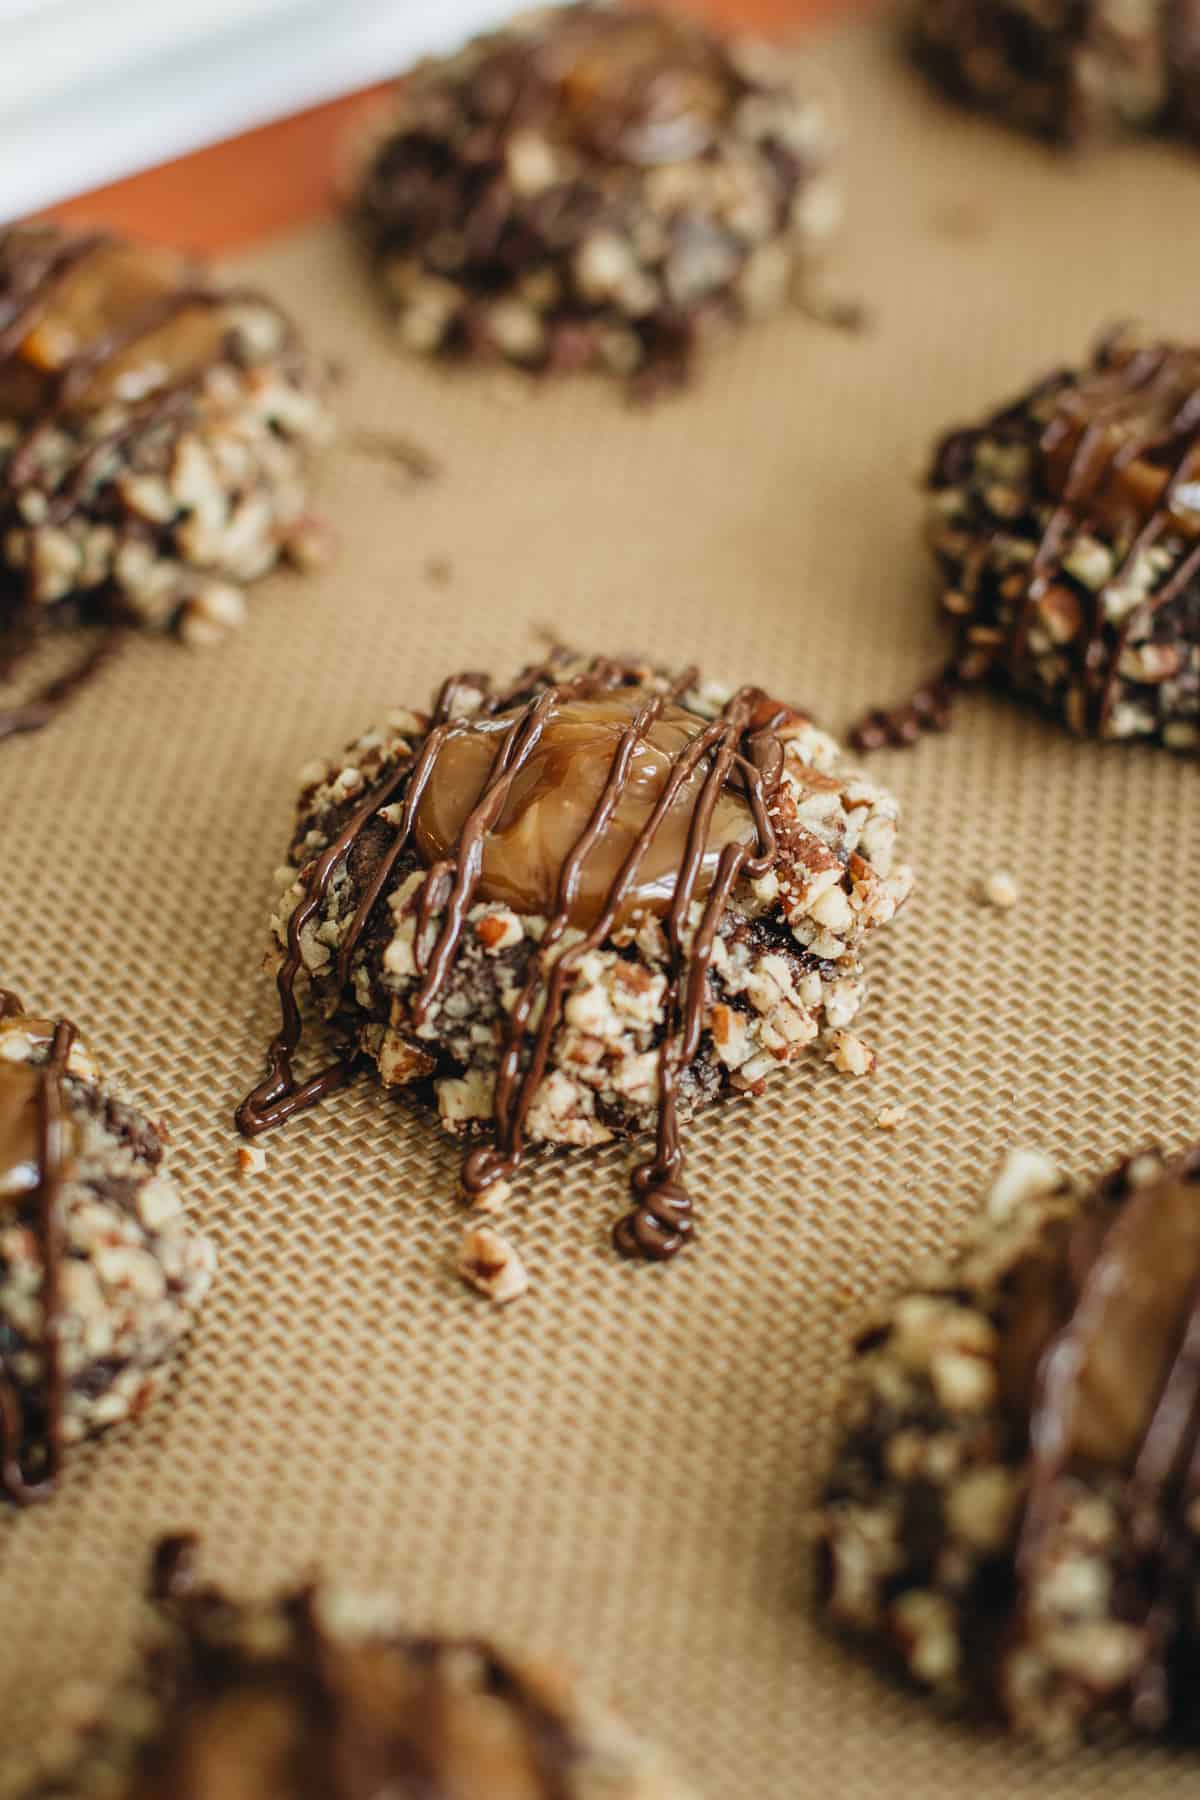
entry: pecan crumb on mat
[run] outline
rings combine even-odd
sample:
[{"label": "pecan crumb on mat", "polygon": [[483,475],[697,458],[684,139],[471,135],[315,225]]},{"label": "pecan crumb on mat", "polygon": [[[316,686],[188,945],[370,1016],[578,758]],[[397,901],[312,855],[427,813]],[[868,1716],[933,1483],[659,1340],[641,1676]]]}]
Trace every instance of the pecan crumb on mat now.
[{"label": "pecan crumb on mat", "polygon": [[415,1635],[404,1628],[400,1608],[380,1591],[360,1595],[325,1585],[306,1586],[266,1601],[238,1601],[198,1578],[195,1541],[181,1537],[161,1544],[153,1562],[156,1626],[136,1667],[105,1704],[97,1697],[69,1724],[64,1745],[44,1745],[22,1800],[252,1800],[403,1800],[655,1800],[697,1800],[661,1754],[594,1699],[559,1664],[506,1654],[480,1639]]},{"label": "pecan crumb on mat", "polygon": [[833,1621],[880,1644],[916,1681],[954,1702],[1003,1713],[1014,1729],[1056,1747],[1118,1727],[1154,1735],[1186,1735],[1194,1722],[1192,1695],[1200,1639],[1198,1531],[1200,1524],[1200,1151],[1170,1161],[1143,1153],[1088,1190],[1066,1182],[1044,1156],[1020,1151],[1009,1158],[956,1265],[934,1271],[860,1339],[845,1408],[844,1433],[818,1518],[822,1593]]},{"label": "pecan crumb on mat", "polygon": [[[842,1032],[863,999],[861,948],[869,932],[890,920],[911,889],[911,871],[893,865],[897,809],[891,795],[842,761],[837,745],[802,713],[749,686],[732,693],[689,670],[676,679],[648,664],[557,653],[503,690],[478,673],[448,680],[428,718],[401,711],[328,764],[307,771],[284,890],[274,922],[284,1026],[269,1051],[269,1073],[237,1115],[247,1135],[269,1128],[346,1081],[355,1056],[373,1061],[383,1082],[429,1094],[451,1133],[492,1137],[465,1157],[462,1185],[472,1196],[510,1178],[528,1144],[592,1145],[655,1128],[655,1154],[634,1171],[635,1208],[616,1230],[620,1250],[663,1260],[692,1235],[692,1203],[682,1180],[681,1124],[707,1102],[759,1091],[767,1072],[803,1054],[826,1026]],[[345,1059],[307,1082],[292,1071],[301,1030],[294,989],[302,974],[345,1039]]]},{"label": "pecan crumb on mat", "polygon": [[500,1234],[487,1227],[474,1227],[465,1235],[459,1249],[457,1261],[458,1272],[467,1283],[498,1304],[504,1304],[524,1293],[529,1285],[527,1272],[519,1255],[510,1242]]},{"label": "pecan crumb on mat", "polygon": [[214,1259],[208,1242],[189,1228],[175,1183],[164,1173],[161,1134],[153,1124],[109,1093],[85,1044],[69,1023],[28,1016],[14,994],[0,988],[0,1493],[23,1505],[49,1496],[57,1482],[65,1449],[93,1432],[139,1413],[152,1397],[210,1282]]},{"label": "pecan crumb on mat", "polygon": [[988,905],[999,910],[1009,910],[1016,905],[1020,897],[1020,889],[1014,877],[1006,871],[993,871],[979,881],[978,888],[979,898]]},{"label": "pecan crumb on mat", "polygon": [[701,338],[715,325],[757,317],[783,304],[806,261],[837,223],[841,202],[830,171],[834,138],[826,107],[798,83],[789,63],[762,46],[727,42],[676,12],[584,2],[528,12],[450,57],[423,62],[404,80],[394,119],[363,174],[353,211],[396,312],[401,339],[412,351],[500,359],[542,371],[600,367],[650,388],[686,375]]},{"label": "pecan crumb on mat", "polygon": [[872,1073],[876,1065],[876,1054],[857,1035],[846,1030],[831,1032],[829,1039],[829,1050],[826,1060],[843,1073],[858,1077]]}]

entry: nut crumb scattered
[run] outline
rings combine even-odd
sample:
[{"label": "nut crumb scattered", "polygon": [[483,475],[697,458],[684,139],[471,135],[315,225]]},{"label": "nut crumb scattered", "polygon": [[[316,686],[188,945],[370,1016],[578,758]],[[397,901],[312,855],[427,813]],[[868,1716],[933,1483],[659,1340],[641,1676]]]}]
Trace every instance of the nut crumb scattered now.
[{"label": "nut crumb scattered", "polygon": [[826,1060],[842,1072],[857,1077],[865,1076],[873,1071],[877,1062],[876,1054],[855,1034],[846,1030],[835,1030],[829,1037],[829,1053]]},{"label": "nut crumb scattered", "polygon": [[1006,871],[993,871],[980,881],[978,887],[978,895],[981,901],[1000,910],[1007,910],[1015,906],[1019,898],[1020,890],[1014,877]]},{"label": "nut crumb scattered", "polygon": [[479,1193],[464,1193],[463,1198],[473,1210],[494,1213],[501,1211],[511,1198],[512,1191],[511,1184],[504,1180],[497,1180]]},{"label": "nut crumb scattered", "polygon": [[463,1280],[497,1304],[505,1304],[522,1294],[528,1287],[528,1275],[516,1250],[505,1238],[487,1226],[472,1228],[463,1238],[458,1254],[457,1269]]},{"label": "nut crumb scattered", "polygon": [[237,1159],[240,1173],[244,1177],[256,1175],[263,1171],[267,1164],[267,1155],[265,1150],[258,1146],[241,1145],[237,1150]]},{"label": "nut crumb scattered", "polygon": [[906,1109],[900,1106],[891,1105],[881,1108],[875,1119],[875,1124],[878,1129],[888,1131],[897,1129],[906,1121],[907,1115]]}]

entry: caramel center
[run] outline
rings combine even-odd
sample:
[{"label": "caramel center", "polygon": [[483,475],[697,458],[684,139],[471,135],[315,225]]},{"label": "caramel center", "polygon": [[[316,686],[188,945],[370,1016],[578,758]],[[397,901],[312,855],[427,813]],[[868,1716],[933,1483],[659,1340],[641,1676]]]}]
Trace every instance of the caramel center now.
[{"label": "caramel center", "polygon": [[664,16],[637,13],[627,16],[588,17],[566,30],[553,56],[564,109],[574,128],[601,148],[646,163],[667,162],[695,156],[707,145],[728,109],[727,82],[710,46],[695,29]]},{"label": "caramel center", "polygon": [[[34,416],[51,396],[55,379],[76,359],[132,329],[155,305],[187,293],[191,282],[185,261],[172,251],[114,243],[95,249],[59,280],[12,358],[0,365],[0,411],[20,419]],[[113,357],[78,387],[70,409],[83,412],[116,399],[131,403],[216,358],[226,329],[219,309],[202,303],[184,305]]]},{"label": "caramel center", "polygon": [[[1056,499],[1077,501],[1092,520],[1116,533],[1138,531],[1159,509],[1190,432],[1195,447],[1184,460],[1170,507],[1170,528],[1187,537],[1200,536],[1200,371],[1200,356],[1185,352],[1168,359],[1156,379],[1142,387],[1133,386],[1127,361],[1083,384],[1065,399],[1044,464],[1047,485]],[[1165,461],[1150,454],[1157,444]]]},{"label": "caramel center", "polygon": [[[607,783],[624,732],[649,696],[643,691],[626,692],[601,699],[564,702],[551,709],[538,743],[516,776],[495,827],[485,835],[477,898],[507,905],[520,914],[554,915],[563,865],[585,831]],[[626,857],[648,830],[652,812],[668,781],[674,761],[705,727],[705,720],[669,703],[637,744],[612,818],[583,861],[569,916],[572,924],[587,930],[600,917]],[[414,819],[416,846],[427,864],[454,857],[464,825],[490,780],[505,736],[520,712],[466,722],[452,731],[441,751]],[[623,895],[616,923],[626,922],[640,908],[662,915],[669,907],[686,850],[691,820],[711,764],[703,755],[680,787],[647,845],[636,876]],[[749,807],[739,794],[724,787],[714,808],[694,894],[702,899],[712,883],[721,849],[731,843],[753,844],[756,832]]]},{"label": "caramel center", "polygon": [[[39,1099],[42,1070],[28,1064],[0,1064],[0,1206],[17,1201],[36,1190],[41,1183],[44,1173],[40,1159],[40,1122]],[[73,1158],[77,1146],[73,1123],[65,1119],[55,1131],[49,1146],[49,1157],[55,1167],[62,1168]]]},{"label": "caramel center", "polygon": [[1101,1326],[1089,1339],[1080,1370],[1071,1439],[1071,1452],[1084,1460],[1121,1468],[1131,1462],[1143,1440],[1181,1340],[1200,1285],[1200,1186],[1172,1180],[1155,1189],[1141,1213],[1138,1232],[1124,1235],[1119,1256],[1103,1248],[1101,1258],[1108,1263]]}]

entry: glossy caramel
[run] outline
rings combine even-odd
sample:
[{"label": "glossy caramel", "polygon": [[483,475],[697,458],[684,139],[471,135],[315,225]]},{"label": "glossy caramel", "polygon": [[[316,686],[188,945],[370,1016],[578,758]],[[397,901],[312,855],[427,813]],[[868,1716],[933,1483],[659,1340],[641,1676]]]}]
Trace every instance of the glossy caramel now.
[{"label": "glossy caramel", "polygon": [[[32,419],[53,397],[56,380],[74,361],[111,337],[133,328],[151,307],[191,288],[193,278],[185,259],[170,250],[108,242],[89,252],[52,285],[48,300],[37,312],[14,354],[0,363],[0,412],[18,419]],[[67,411],[86,412],[115,399],[132,403],[216,358],[227,326],[219,309],[202,303],[186,306],[106,362],[95,374],[80,382]]]},{"label": "glossy caramel", "polygon": [[[584,832],[606,784],[623,732],[649,697],[643,690],[626,690],[600,699],[564,701],[552,708],[538,744],[516,778],[495,828],[486,835],[477,898],[507,905],[519,914],[554,915],[563,864]],[[680,706],[667,704],[633,752],[627,781],[608,828],[586,856],[569,916],[572,924],[587,929],[599,918],[624,860],[641,835],[666,784],[674,760],[707,724]],[[415,841],[427,864],[452,856],[468,816],[483,794],[505,735],[520,712],[465,722],[450,733],[438,757],[415,817]],[[697,798],[710,766],[704,755],[683,783],[653,836],[615,922],[625,922],[639,908],[662,915],[670,906]],[[695,895],[702,899],[711,884],[721,849],[729,843],[753,844],[756,834],[749,806],[726,786],[716,800]]]},{"label": "glossy caramel", "polygon": [[[1167,354],[1153,380],[1137,381],[1137,366],[1127,351],[1117,356],[1114,366],[1088,378],[1063,398],[1044,458],[1045,479],[1050,492],[1058,501],[1070,499],[1087,517],[1118,535],[1137,533],[1161,508],[1175,466],[1181,465],[1180,482],[1189,484],[1189,491],[1177,495],[1169,512],[1169,529],[1186,537],[1200,536],[1200,493],[1190,486],[1200,478],[1200,445],[1195,442],[1200,422],[1200,352],[1178,351]],[[1194,448],[1180,459],[1186,447],[1188,419]]]},{"label": "glossy caramel", "polygon": [[1141,1446],[1200,1289],[1200,1186],[1174,1179],[1160,1182],[1139,1207],[1137,1231],[1107,1242],[1101,1253],[1105,1290],[1099,1325],[1083,1345],[1068,1453],[1081,1460],[1121,1468],[1130,1465]]},{"label": "glossy caramel", "polygon": [[[43,1172],[39,1151],[40,1127],[39,1093],[43,1078],[41,1068],[25,1063],[0,1063],[0,1208],[34,1192],[41,1184]],[[66,1166],[74,1156],[76,1148],[76,1131],[70,1120],[63,1119],[50,1146],[50,1153],[57,1166]]]},{"label": "glossy caramel", "polygon": [[549,70],[558,83],[564,125],[599,147],[640,163],[662,163],[696,156],[707,146],[730,108],[728,79],[705,36],[688,22],[659,13],[633,13],[568,17],[547,52]]}]

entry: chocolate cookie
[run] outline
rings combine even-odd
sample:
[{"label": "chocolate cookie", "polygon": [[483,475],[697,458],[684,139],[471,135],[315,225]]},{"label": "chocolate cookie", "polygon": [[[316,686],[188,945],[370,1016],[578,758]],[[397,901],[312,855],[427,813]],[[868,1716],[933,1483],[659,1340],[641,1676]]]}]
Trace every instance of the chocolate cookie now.
[{"label": "chocolate cookie", "polygon": [[[304,562],[318,551],[321,538],[306,508],[309,450],[328,435],[325,371],[305,353],[290,323],[274,304],[256,292],[218,285],[176,253],[39,224],[0,230],[0,676],[13,667],[29,639],[49,621],[127,622],[176,631],[192,643],[207,643],[241,621],[244,587],[288,554]],[[37,727],[59,694],[0,715],[0,734]]]},{"label": "chocolate cookie", "polygon": [[52,1492],[68,1445],[141,1411],[152,1397],[210,1282],[214,1259],[210,1245],[186,1224],[177,1187],[165,1173],[158,1128],[103,1087],[93,1058],[70,1024],[26,1016],[14,995],[0,989],[0,1494],[24,1505]]},{"label": "chocolate cookie", "polygon": [[[669,1257],[692,1231],[677,1126],[705,1102],[759,1091],[767,1073],[855,1015],[863,995],[860,950],[869,930],[889,921],[910,890],[911,871],[893,867],[896,807],[888,793],[842,762],[836,744],[802,713],[750,687],[734,692],[701,681],[693,668],[675,680],[641,662],[583,661],[561,653],[501,691],[479,674],[449,680],[429,716],[398,712],[335,759],[307,770],[284,892],[274,924],[284,1021],[263,1082],[237,1117],[247,1134],[278,1123],[345,1080],[354,1054],[373,1062],[386,1086],[419,1084],[453,1133],[489,1132],[493,1142],[468,1154],[462,1179],[476,1195],[510,1175],[527,1144],[593,1145],[656,1126],[656,1154],[633,1174],[639,1205],[617,1230],[620,1249]],[[301,1030],[295,985],[302,973],[351,1046],[344,1061],[302,1084],[291,1069]]]},{"label": "chocolate cookie", "polygon": [[706,327],[758,316],[782,304],[802,263],[836,224],[840,204],[830,169],[834,135],[824,106],[798,86],[793,70],[762,47],[728,44],[697,23],[667,12],[583,0],[583,4],[537,10],[472,43],[460,55],[419,65],[402,85],[397,118],[372,158],[355,200],[355,216],[397,311],[401,338],[414,351],[503,358],[534,369],[600,367],[650,385],[682,376]]},{"label": "chocolate cookie", "polygon": [[1200,86],[1196,48],[1200,27],[1200,7],[1195,0],[1091,0],[1079,5],[1060,0],[913,0],[907,12],[913,52],[941,87],[955,97],[991,111],[1016,126],[1054,142],[1071,145],[1124,130],[1171,129],[1200,143]]},{"label": "chocolate cookie", "polygon": [[1149,1153],[1127,1163],[1089,1192],[1065,1183],[1045,1158],[1025,1151],[1010,1158],[956,1267],[930,1276],[859,1343],[841,1445],[819,1519],[822,1590],[831,1618],[872,1640],[919,1682],[951,1700],[1002,1713],[1013,1728],[1057,1747],[1111,1728],[1166,1735],[1195,1735],[1194,1690],[1200,1639],[1200,1151],[1168,1163]]},{"label": "chocolate cookie", "polygon": [[194,1580],[190,1541],[173,1539],[158,1549],[154,1584],[160,1612],[159,1638],[147,1648],[139,1669],[82,1730],[72,1767],[34,1781],[25,1800],[105,1795],[121,1800],[309,1800],[516,1800],[694,1800],[693,1791],[647,1746],[558,1667],[504,1655],[483,1641],[409,1635],[387,1599],[306,1588],[266,1603],[242,1604]]},{"label": "chocolate cookie", "polygon": [[[1186,752],[1200,747],[1200,350],[1121,332],[1105,339],[1084,369],[1055,372],[980,425],[954,431],[938,446],[928,483],[933,493],[928,532],[942,583],[941,605],[958,630],[958,648],[930,717],[944,724],[949,686],[989,678],[1039,702],[1076,732],[1108,739],[1153,739]],[[856,741],[869,748],[871,720]]]}]

